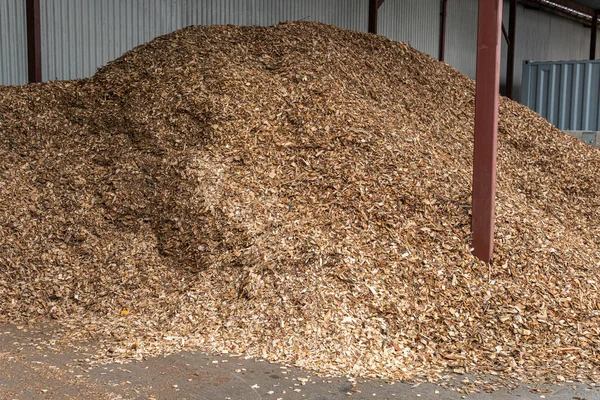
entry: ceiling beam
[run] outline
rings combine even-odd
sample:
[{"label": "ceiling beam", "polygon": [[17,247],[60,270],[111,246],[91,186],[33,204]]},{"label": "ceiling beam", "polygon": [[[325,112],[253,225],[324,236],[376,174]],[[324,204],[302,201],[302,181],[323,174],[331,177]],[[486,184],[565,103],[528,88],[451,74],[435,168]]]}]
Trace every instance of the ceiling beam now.
[{"label": "ceiling beam", "polygon": [[563,6],[590,16],[594,16],[594,9],[591,8],[581,4],[568,0],[548,0],[549,2],[557,4]]},{"label": "ceiling beam", "polygon": [[[550,0],[546,1],[538,0],[517,0],[525,6],[534,7],[539,10],[543,10],[584,24],[584,25],[589,26],[592,20],[594,14],[594,10],[588,7],[586,7],[568,0]],[[562,7],[570,8],[572,11],[568,10]],[[570,6],[576,7],[574,9]]]}]

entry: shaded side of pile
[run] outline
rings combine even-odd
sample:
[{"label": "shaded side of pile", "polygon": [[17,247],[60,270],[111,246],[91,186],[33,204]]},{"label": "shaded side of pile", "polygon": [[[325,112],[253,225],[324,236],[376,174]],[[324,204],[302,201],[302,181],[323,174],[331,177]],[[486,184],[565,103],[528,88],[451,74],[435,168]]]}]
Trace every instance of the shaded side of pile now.
[{"label": "shaded side of pile", "polygon": [[527,108],[505,99],[501,101],[496,253],[492,264],[480,263],[470,255],[470,200],[474,83],[453,69],[405,45],[379,37],[312,23],[287,23],[272,27],[190,27],[159,38],[126,54],[86,80],[0,89],[0,315],[13,322],[55,317],[77,335],[91,335],[105,342],[108,355],[128,358],[146,356],[182,346],[255,355],[328,372],[392,378],[436,377],[448,370],[529,380],[598,379],[599,322],[598,265],[600,183],[591,175],[600,167],[598,151],[560,132]]}]

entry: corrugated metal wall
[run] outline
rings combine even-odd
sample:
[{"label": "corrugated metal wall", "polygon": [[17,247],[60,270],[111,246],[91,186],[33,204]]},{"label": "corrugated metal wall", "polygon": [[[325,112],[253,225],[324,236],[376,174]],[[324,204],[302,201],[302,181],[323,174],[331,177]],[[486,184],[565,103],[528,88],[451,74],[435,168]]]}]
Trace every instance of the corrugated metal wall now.
[{"label": "corrugated metal wall", "polygon": [[471,78],[475,78],[476,62],[477,40],[478,2],[475,0],[448,0],[447,13],[447,31],[445,56],[448,63]]},{"label": "corrugated metal wall", "polygon": [[543,116],[560,129],[569,130],[600,131],[600,60],[595,61],[569,62],[525,62],[523,68],[523,103]]},{"label": "corrugated metal wall", "polygon": [[0,0],[0,84],[10,84],[15,85],[27,83],[27,64],[26,43],[25,4],[23,0]]},{"label": "corrugated metal wall", "polygon": [[186,6],[183,1],[157,0],[42,0],[41,5],[42,67],[43,80],[72,79],[92,76],[97,68],[118,57],[126,51],[142,43],[185,26]]},{"label": "corrugated metal wall", "polygon": [[[588,59],[591,33],[589,27],[585,27],[580,23],[542,11],[527,8],[521,4],[517,4],[517,20],[514,83],[515,100],[520,101],[521,78],[522,72],[521,64],[523,60],[583,60]],[[475,79],[476,61],[477,37],[478,2],[474,0],[448,0],[446,61],[451,65],[470,77]],[[506,41],[502,36],[501,85],[501,91],[505,93],[506,77]],[[504,8],[503,18],[505,26],[508,27],[508,19],[509,1],[505,0],[503,4]],[[600,40],[599,42],[597,54],[600,54]]]},{"label": "corrugated metal wall", "polygon": [[189,25],[233,24],[238,25],[271,25],[288,20],[304,20],[324,22],[351,29],[366,30],[367,22],[366,0],[298,0],[292,1],[268,0],[57,0],[41,0],[42,31],[42,57],[44,61],[42,75],[44,80],[71,79],[92,76],[97,68],[116,58],[128,50],[153,38]]},{"label": "corrugated metal wall", "polygon": [[409,44],[413,47],[436,58],[438,57],[439,49],[440,17],[440,0],[386,0],[379,10],[378,30],[380,34],[394,40],[402,41]]},{"label": "corrugated metal wall", "polygon": [[[44,80],[71,79],[92,76],[97,68],[116,58],[126,51],[155,37],[192,24],[272,25],[287,20],[306,20],[323,22],[354,30],[367,31],[368,0],[41,0],[42,34],[42,75]],[[589,51],[590,30],[579,23],[544,12],[528,9],[519,4],[517,12],[517,42],[515,76],[515,95],[519,100],[522,60],[548,60],[587,59]],[[437,58],[439,43],[440,0],[386,0],[379,12],[379,32],[391,39],[407,42],[419,50]],[[0,84],[20,84],[26,82],[26,42],[24,0],[0,0]],[[468,76],[475,78],[478,0],[448,0],[446,61]],[[503,39],[501,83],[504,91],[506,63],[506,44]],[[504,24],[508,23],[508,0],[505,0]]]},{"label": "corrugated metal wall", "polygon": [[359,30],[367,30],[367,8],[364,0],[305,0],[301,1],[295,0],[226,0],[178,0],[187,3],[186,20],[186,25],[195,24],[211,25],[216,24],[252,25],[266,26],[289,20],[302,20],[323,22],[345,28]]},{"label": "corrugated metal wall", "polygon": [[[217,24],[252,25],[270,25],[289,20],[303,20],[324,22],[344,28],[362,31],[367,31],[368,0],[144,0],[41,0],[42,26],[42,56],[44,61],[42,75],[44,80],[71,79],[92,76],[97,68],[116,58],[126,51],[153,38],[192,24],[210,25]],[[381,34],[395,40],[405,41],[414,47],[435,57],[439,51],[439,0],[387,0],[381,8],[379,25]]]},{"label": "corrugated metal wall", "polygon": [[517,14],[517,38],[515,56],[516,63],[515,68],[515,92],[518,96],[517,100],[521,100],[522,60],[552,61],[569,60],[584,60],[589,58],[589,54],[591,30],[583,26],[583,24],[547,13],[525,8],[520,5]]}]

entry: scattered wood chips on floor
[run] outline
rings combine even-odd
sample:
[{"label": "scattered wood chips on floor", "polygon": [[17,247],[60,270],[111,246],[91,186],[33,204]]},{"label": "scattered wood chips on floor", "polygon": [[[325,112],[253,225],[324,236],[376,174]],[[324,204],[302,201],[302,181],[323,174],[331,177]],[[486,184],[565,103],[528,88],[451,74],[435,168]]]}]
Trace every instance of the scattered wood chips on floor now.
[{"label": "scattered wood chips on floor", "polygon": [[101,358],[137,359],[183,348],[244,354],[293,364],[325,373],[390,379],[439,378],[450,372],[525,381],[600,380],[600,206],[599,151],[561,132],[527,108],[503,97],[500,103],[496,247],[492,264],[480,263],[470,252],[470,207],[475,83],[451,67],[405,45],[380,37],[314,23],[286,23],[271,27],[190,27],[156,39],[111,62],[90,79],[0,88],[0,319],[21,324],[54,318],[66,328],[71,340],[93,340],[103,344]]}]

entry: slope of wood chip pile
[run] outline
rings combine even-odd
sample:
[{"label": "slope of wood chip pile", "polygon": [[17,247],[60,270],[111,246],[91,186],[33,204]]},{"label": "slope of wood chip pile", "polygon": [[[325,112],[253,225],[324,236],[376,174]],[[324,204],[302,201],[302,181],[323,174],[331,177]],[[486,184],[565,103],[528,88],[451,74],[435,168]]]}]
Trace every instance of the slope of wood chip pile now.
[{"label": "slope of wood chip pile", "polygon": [[191,27],[166,35],[131,51],[86,80],[0,88],[0,319],[21,323],[54,318],[70,330],[70,339],[100,340],[108,357],[138,358],[180,348],[225,351],[283,361],[329,373],[408,379],[420,376],[434,379],[449,371],[493,375],[503,379],[595,381],[599,379],[600,323],[599,299],[600,183],[595,175],[600,168],[599,151],[559,131],[536,114],[508,99],[501,99],[496,253],[492,264],[479,263],[470,253],[470,195],[475,83],[452,68],[399,42],[315,23],[287,23],[272,27]]}]

